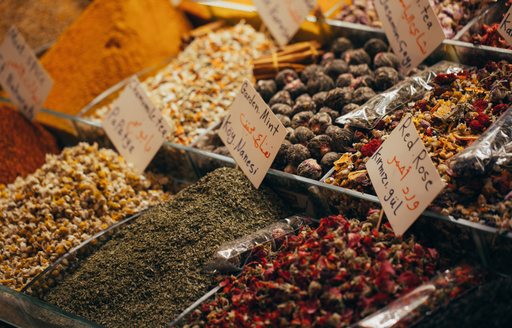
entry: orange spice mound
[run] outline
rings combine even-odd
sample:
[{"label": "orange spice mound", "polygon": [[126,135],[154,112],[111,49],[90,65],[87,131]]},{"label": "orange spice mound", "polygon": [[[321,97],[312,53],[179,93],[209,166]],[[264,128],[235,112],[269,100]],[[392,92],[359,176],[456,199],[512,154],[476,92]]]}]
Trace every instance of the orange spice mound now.
[{"label": "orange spice mound", "polygon": [[[83,13],[60,37],[52,48],[46,53],[41,62],[54,80],[54,85],[44,107],[75,115],[95,97],[111,86],[146,67],[154,65],[179,52],[182,35],[190,30],[190,25],[182,13],[173,7],[169,0],[94,0]],[[50,125],[72,132],[73,128],[64,122],[44,114],[39,114],[38,119]]]},{"label": "orange spice mound", "polygon": [[48,153],[55,154],[59,152],[56,139],[44,127],[37,123],[33,123],[28,120],[19,112],[13,108],[4,104],[0,104],[0,184],[5,184],[12,183],[19,176],[23,177],[35,171],[45,163],[45,158]]}]

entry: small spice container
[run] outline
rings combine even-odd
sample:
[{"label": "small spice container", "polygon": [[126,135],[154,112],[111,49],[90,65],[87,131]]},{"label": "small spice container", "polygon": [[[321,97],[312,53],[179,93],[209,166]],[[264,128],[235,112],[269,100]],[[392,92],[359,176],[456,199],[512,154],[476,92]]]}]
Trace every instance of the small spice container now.
[{"label": "small spice container", "polygon": [[[178,148],[193,144],[196,138],[221,119],[235,97],[244,78],[250,79],[252,75],[252,60],[267,52],[272,46],[271,42],[261,33],[255,31],[250,25],[240,23],[232,27],[223,28],[198,37],[191,43],[175,58],[157,67],[148,69],[138,74],[143,86],[153,103],[161,110],[163,117],[175,126],[175,130],[155,158],[155,165],[165,172],[179,178],[191,178],[185,174],[191,172],[191,165],[186,154]],[[82,110],[81,117],[91,119],[100,122],[109,110],[108,106],[124,87],[125,81],[105,92]],[[78,124],[77,128],[85,138],[96,140],[106,140],[102,130],[90,125]]]}]

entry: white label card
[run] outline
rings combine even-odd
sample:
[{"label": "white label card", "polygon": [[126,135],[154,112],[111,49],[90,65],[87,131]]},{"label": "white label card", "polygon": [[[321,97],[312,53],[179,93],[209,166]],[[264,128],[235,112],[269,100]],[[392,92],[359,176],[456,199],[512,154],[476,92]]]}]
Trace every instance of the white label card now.
[{"label": "white label card", "polygon": [[295,34],[307,16],[316,6],[317,0],[252,0],[261,18],[273,36],[280,46],[285,46]]},{"label": "white label card", "polygon": [[129,81],[127,85],[118,98],[112,103],[112,107],[103,122],[103,127],[107,135],[121,155],[141,174],[155,155],[165,140],[167,136],[172,130],[163,117],[160,111],[151,101],[140,84],[139,80],[134,76]]},{"label": "white label card", "polygon": [[430,4],[429,0],[375,0],[375,7],[389,41],[396,55],[400,58],[403,72],[407,72],[416,67],[436,49],[442,42],[445,38],[443,30]]},{"label": "white label card", "polygon": [[286,129],[270,109],[249,81],[245,80],[242,85],[239,93],[230,107],[227,115],[223,121],[218,133],[220,137],[239,166],[255,187],[259,187],[279,150],[282,143],[286,135]]},{"label": "white label card", "polygon": [[430,204],[445,186],[424,145],[414,125],[411,115],[407,114],[389,136],[367,162],[366,167],[373,186],[396,235],[402,235]]},{"label": "white label card", "polygon": [[3,42],[0,46],[0,83],[5,91],[9,94],[10,98],[17,107],[29,120],[33,119],[42,107],[52,87],[53,83],[52,79],[38,61],[33,51],[25,41],[23,37],[13,25],[8,31]]},{"label": "white label card", "polygon": [[505,40],[509,45],[512,45],[512,6],[511,6],[508,11],[505,15],[504,18],[500,24],[498,31],[500,34]]}]

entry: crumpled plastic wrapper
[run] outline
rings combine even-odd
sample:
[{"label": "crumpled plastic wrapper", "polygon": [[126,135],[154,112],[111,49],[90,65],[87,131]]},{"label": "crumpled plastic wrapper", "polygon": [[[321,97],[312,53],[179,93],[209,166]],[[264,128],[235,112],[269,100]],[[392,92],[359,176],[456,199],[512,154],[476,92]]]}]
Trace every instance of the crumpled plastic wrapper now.
[{"label": "crumpled plastic wrapper", "polygon": [[439,274],[430,281],[419,286],[408,293],[392,302],[377,312],[368,316],[350,327],[373,328],[411,327],[423,317],[439,308],[448,304],[459,295],[467,291],[481,283],[482,275],[478,270],[470,266],[462,265],[445,271]]},{"label": "crumpled plastic wrapper", "polygon": [[428,91],[432,90],[431,83],[437,74],[442,73],[458,73],[464,69],[464,65],[446,61],[442,61],[431,67],[428,68],[416,75],[406,79],[387,90],[387,91],[375,96],[355,110],[337,118],[335,123],[344,125],[347,124],[353,127],[368,129],[373,129],[382,118],[410,102],[421,99]]},{"label": "crumpled plastic wrapper", "polygon": [[211,261],[206,264],[205,269],[207,272],[224,274],[237,272],[241,270],[246,259],[252,250],[261,245],[268,245],[273,251],[279,247],[286,236],[294,233],[302,227],[310,223],[310,219],[306,217],[296,215],[289,217],[257,231],[251,234],[229,242],[225,243],[221,245]]},{"label": "crumpled plastic wrapper", "polygon": [[486,131],[474,142],[462,152],[453,157],[449,164],[455,176],[461,177],[465,176],[470,177],[485,175],[496,165],[500,166],[509,163],[512,158],[512,107],[509,107],[491,127]]}]

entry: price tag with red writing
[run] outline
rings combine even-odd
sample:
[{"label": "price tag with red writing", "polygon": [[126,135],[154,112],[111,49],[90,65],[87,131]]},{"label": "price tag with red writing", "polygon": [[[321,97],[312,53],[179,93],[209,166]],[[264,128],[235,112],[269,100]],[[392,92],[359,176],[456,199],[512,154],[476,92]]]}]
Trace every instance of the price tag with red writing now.
[{"label": "price tag with red writing", "polygon": [[258,188],[275,158],[286,135],[286,129],[270,109],[249,81],[245,80],[242,85],[239,93],[230,107],[229,111],[222,124],[218,134],[239,166],[255,187]]},{"label": "price tag with red writing", "polygon": [[49,75],[39,63],[33,51],[25,41],[23,37],[13,25],[8,31],[3,42],[0,46],[0,83],[5,91],[9,94],[10,98],[17,106],[22,113],[30,120],[34,118],[43,105],[52,87],[53,82]]},{"label": "price tag with red writing", "polygon": [[139,172],[143,172],[157,152],[172,130],[162,116],[160,111],[151,101],[140,84],[139,80],[135,77],[132,77],[125,88],[117,99],[112,103],[112,107],[103,122],[103,127],[107,135],[121,155]]},{"label": "price tag with red writing", "polygon": [[498,29],[498,31],[500,34],[505,40],[509,45],[512,45],[512,6],[511,6],[508,11],[505,15]]},{"label": "price tag with red writing", "polygon": [[407,72],[416,67],[436,49],[442,42],[445,38],[443,30],[428,0],[376,0],[375,3],[376,10],[381,21],[387,37],[396,55],[400,58],[403,72]]},{"label": "price tag with red writing", "polygon": [[411,115],[407,114],[380,147],[367,162],[366,166],[370,179],[395,234],[402,235],[422,213],[442,190],[445,186],[424,145],[414,125]]},{"label": "price tag with red writing", "polygon": [[255,6],[264,23],[280,46],[285,46],[295,34],[307,16],[316,6],[316,0],[253,0]]}]

